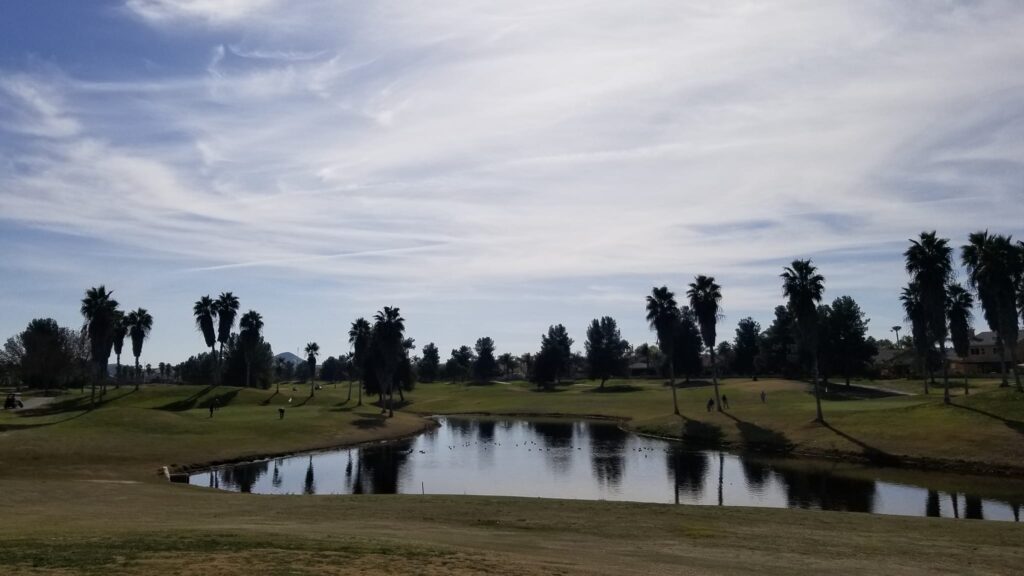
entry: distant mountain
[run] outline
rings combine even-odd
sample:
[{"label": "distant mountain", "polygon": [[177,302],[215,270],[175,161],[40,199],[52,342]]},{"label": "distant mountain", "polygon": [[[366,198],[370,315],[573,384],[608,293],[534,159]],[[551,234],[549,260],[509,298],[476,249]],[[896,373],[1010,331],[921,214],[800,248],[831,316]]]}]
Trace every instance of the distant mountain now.
[{"label": "distant mountain", "polygon": [[275,364],[279,359],[291,364],[294,365],[305,363],[305,359],[301,358],[295,354],[290,352],[282,352],[274,357]]}]

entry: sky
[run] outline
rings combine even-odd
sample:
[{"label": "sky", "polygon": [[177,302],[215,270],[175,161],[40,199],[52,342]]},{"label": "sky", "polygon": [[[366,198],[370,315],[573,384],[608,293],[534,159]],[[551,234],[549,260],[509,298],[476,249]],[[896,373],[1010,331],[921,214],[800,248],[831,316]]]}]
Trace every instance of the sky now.
[{"label": "sky", "polygon": [[286,0],[0,0],[0,337],[12,336],[37,316],[79,327],[78,303],[87,287],[105,284],[124,308],[146,307],[156,319],[142,362],[177,362],[204,349],[190,312],[197,298],[230,290],[265,319],[265,336],[278,353],[318,341],[325,356],[346,352],[348,324],[385,306],[399,306],[417,346],[434,341],[443,352],[490,335],[501,352],[534,352],[549,324],[564,323],[581,351],[590,319],[610,315],[633,344],[655,340],[644,320],[644,298],[653,286],[668,285],[681,299],[695,274],[713,275],[723,287],[720,338],[730,338],[737,321],[750,315],[766,328],[782,298],[779,272],[795,258],[811,258],[826,278],[826,300],[850,294],[862,305],[876,338],[903,321],[897,297],[906,279],[901,254],[911,237],[933,228],[958,247],[978,228],[1024,237],[1024,7],[1017,1],[562,1],[476,2]]}]

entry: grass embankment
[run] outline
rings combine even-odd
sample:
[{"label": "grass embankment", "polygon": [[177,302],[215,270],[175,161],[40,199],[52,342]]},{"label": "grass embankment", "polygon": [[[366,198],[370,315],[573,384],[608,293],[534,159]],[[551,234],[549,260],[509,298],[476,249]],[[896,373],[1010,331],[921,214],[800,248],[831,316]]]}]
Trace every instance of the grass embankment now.
[{"label": "grass embankment", "polygon": [[[868,389],[831,385],[822,406],[828,425],[814,424],[814,399],[806,383],[768,378],[755,383],[748,379],[732,379],[723,381],[720,391],[728,397],[730,408],[724,413],[706,411],[706,401],[714,395],[709,384],[692,385],[678,390],[681,416],[673,416],[670,390],[657,381],[610,381],[603,393],[595,383],[584,382],[543,393],[525,383],[495,384],[482,386],[449,384],[422,385],[416,392],[415,401],[408,409],[424,413],[455,413],[600,415],[624,419],[628,427],[638,432],[715,445],[729,445],[762,450],[869,459],[890,464],[904,463],[959,470],[1024,474],[1024,395],[999,387],[996,380],[972,381],[972,394],[962,397],[962,387],[954,391],[953,406],[943,405],[941,390],[928,395],[885,396]],[[883,388],[896,388],[899,382],[879,382],[871,384]],[[768,394],[766,404],[759,399],[762,389]]]},{"label": "grass embankment", "polygon": [[[483,573],[505,574],[796,573],[1013,573],[1024,561],[1021,527],[1014,524],[891,517],[813,511],[698,507],[497,498],[426,496],[261,496],[227,493],[165,482],[157,472],[164,464],[214,461],[399,436],[421,429],[425,421],[408,412],[384,421],[373,407],[345,402],[346,387],[328,388],[307,402],[308,386],[291,392],[169,387],[111,390],[102,404],[89,411],[81,398],[71,397],[29,415],[0,414],[0,574],[168,574]],[[630,419],[630,425],[646,432],[686,434],[687,428],[720,429],[723,438],[745,441],[746,422],[797,445],[850,441],[830,429],[812,428],[813,400],[799,383],[729,381],[725,386],[735,419],[702,411],[708,388],[680,390],[684,419],[671,416],[670,392],[654,382],[639,385],[637,390],[601,393],[582,383],[557,392],[535,392],[523,383],[477,387],[446,384],[423,385],[412,394],[408,411],[597,414]],[[894,452],[919,448],[932,458],[957,453],[946,445],[972,446],[978,457],[1004,463],[1012,458],[1021,434],[1005,422],[1020,421],[1021,405],[1011,392],[988,389],[957,400],[972,409],[941,407],[941,397],[827,401],[825,408],[836,430],[882,447],[892,442]],[[223,406],[211,420],[205,406],[215,396]],[[770,394],[765,407],[757,397],[762,387]],[[284,421],[276,418],[280,406],[288,409]]]}]

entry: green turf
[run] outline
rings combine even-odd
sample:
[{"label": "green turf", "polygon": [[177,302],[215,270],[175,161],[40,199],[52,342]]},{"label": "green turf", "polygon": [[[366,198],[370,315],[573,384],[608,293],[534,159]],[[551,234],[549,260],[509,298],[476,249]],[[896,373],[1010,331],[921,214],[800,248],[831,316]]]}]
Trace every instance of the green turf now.
[{"label": "green turf", "polygon": [[[672,416],[670,390],[657,381],[610,382],[607,392],[586,381],[543,393],[524,383],[473,386],[445,383],[420,385],[394,419],[382,419],[377,408],[347,400],[347,386],[329,387],[308,400],[308,386],[282,387],[282,392],[179,386],[110,390],[97,407],[76,393],[29,414],[0,413],[0,574],[346,574],[369,573],[458,574],[705,574],[1014,573],[1024,560],[1020,525],[811,511],[673,506],[501,498],[392,496],[388,497],[260,496],[228,493],[166,482],[160,473],[163,465],[199,463],[395,437],[419,431],[428,424],[419,414],[465,412],[596,415],[620,418],[637,431],[733,443],[784,446],[794,450],[834,452],[838,456],[863,454],[867,447],[887,454],[1008,467],[1020,462],[1024,398],[984,381],[955,407],[942,406],[939,394],[862,399],[833,388],[824,408],[832,427],[813,424],[813,399],[804,383],[777,380],[728,380],[722,385],[732,404],[729,416],[703,411],[710,389],[702,384],[678,390],[683,417]],[[222,406],[211,419],[205,406],[216,396]],[[970,480],[950,476],[954,491]],[[1010,486],[1013,481],[990,478],[979,481]],[[759,403],[760,389],[768,390],[768,404]],[[286,418],[278,420],[277,408],[286,408]],[[789,464],[814,466],[809,460]]]}]

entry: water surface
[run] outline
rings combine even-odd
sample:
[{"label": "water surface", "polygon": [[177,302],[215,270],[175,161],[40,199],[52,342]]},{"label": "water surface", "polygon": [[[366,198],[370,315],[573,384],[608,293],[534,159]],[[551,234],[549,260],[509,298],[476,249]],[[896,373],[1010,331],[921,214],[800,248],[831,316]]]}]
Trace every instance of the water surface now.
[{"label": "water surface", "polygon": [[189,483],[228,490],[264,494],[313,494],[410,493],[491,495],[690,504],[822,509],[918,516],[931,516],[1018,521],[1024,496],[1012,499],[988,497],[983,493],[950,493],[928,487],[929,474],[914,474],[918,485],[884,480],[891,470],[830,463],[809,464],[802,460],[774,460],[713,450],[692,450],[682,444],[637,436],[606,422],[440,417],[438,427],[416,437],[390,443],[320,452],[220,467],[191,475]]}]

